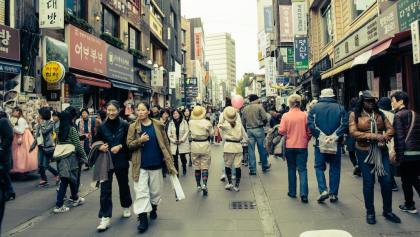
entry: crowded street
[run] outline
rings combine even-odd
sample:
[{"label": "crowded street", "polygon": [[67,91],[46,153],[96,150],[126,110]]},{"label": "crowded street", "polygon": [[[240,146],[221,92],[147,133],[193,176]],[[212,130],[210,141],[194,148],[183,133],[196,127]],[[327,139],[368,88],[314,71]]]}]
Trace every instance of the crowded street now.
[{"label": "crowded street", "polygon": [[[270,236],[297,236],[304,231],[322,229],[337,229],[346,230],[355,237],[412,237],[420,235],[420,217],[401,213],[402,224],[390,224],[384,218],[378,217],[378,225],[370,226],[365,224],[361,178],[353,175],[353,169],[347,155],[343,156],[341,190],[340,201],[334,205],[329,202],[317,204],[316,180],[313,168],[313,155],[308,160],[309,180],[309,203],[304,205],[300,201],[287,197],[287,173],[286,162],[272,158],[272,172],[251,177],[246,174],[241,185],[241,192],[227,192],[219,178],[222,171],[222,147],[215,144],[212,148],[212,168],[209,184],[209,196],[203,197],[195,188],[192,168],[189,168],[187,175],[180,178],[187,199],[176,202],[169,180],[165,179],[164,192],[158,219],[146,236],[221,236],[241,236],[245,237]],[[8,203],[4,225],[4,236],[30,237],[61,236],[138,236],[136,228],[137,222],[135,215],[126,220],[120,217],[122,207],[116,206],[111,228],[106,233],[96,233],[97,211],[99,204],[99,191],[91,187],[91,171],[83,172],[81,193],[87,199],[85,204],[61,215],[53,214],[55,186],[40,191],[36,186],[36,181],[18,181],[14,183],[19,200]],[[256,204],[255,209],[230,209],[231,201],[249,201]],[[403,194],[401,190],[393,194],[394,203],[393,208],[398,209],[397,204],[403,201]],[[376,209],[380,211],[380,190],[375,188],[375,202],[379,203]],[[118,197],[114,195],[114,201],[118,202]]]}]

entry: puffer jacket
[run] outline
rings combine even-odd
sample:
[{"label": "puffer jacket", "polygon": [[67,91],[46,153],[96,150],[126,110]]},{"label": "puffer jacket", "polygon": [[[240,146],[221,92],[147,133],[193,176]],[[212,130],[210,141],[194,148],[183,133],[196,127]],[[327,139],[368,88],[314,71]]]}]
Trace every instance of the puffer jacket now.
[{"label": "puffer jacket", "polygon": [[403,156],[404,156],[404,152],[409,151],[420,151],[420,117],[417,113],[414,123],[413,129],[410,136],[407,138],[407,142],[405,142],[413,117],[411,111],[405,108],[397,111],[394,118],[394,127],[396,131],[396,135],[394,141],[396,154],[398,160],[402,160]]},{"label": "puffer jacket", "polygon": [[[356,148],[365,151],[369,150],[370,145],[370,141],[377,141],[377,134],[371,132],[370,118],[367,113],[361,113],[361,114],[357,121],[354,112],[351,112],[349,119],[349,131],[350,135],[356,139]],[[379,113],[375,113],[377,126],[378,130],[378,134],[382,134],[392,138],[395,132],[395,131],[389,120],[384,115]]]}]

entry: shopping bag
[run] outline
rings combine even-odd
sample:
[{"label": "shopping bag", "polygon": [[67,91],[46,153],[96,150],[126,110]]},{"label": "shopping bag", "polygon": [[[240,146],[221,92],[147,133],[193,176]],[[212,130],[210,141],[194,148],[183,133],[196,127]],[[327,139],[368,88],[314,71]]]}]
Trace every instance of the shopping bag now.
[{"label": "shopping bag", "polygon": [[170,175],[170,179],[172,183],[174,190],[175,190],[176,198],[177,201],[185,199],[185,195],[181,185],[177,176],[175,175]]}]

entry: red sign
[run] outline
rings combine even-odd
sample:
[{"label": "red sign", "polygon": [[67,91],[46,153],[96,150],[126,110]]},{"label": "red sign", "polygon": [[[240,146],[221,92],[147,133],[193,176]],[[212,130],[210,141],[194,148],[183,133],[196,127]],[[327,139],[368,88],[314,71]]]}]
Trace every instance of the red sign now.
[{"label": "red sign", "polygon": [[106,43],[92,35],[72,25],[68,25],[66,28],[66,41],[69,47],[69,67],[72,68],[97,74],[101,75],[106,76],[107,72],[106,47]]},{"label": "red sign", "polygon": [[196,59],[200,59],[202,54],[201,51],[201,46],[202,48],[201,43],[201,33],[199,32],[197,33],[195,33],[195,55]]}]

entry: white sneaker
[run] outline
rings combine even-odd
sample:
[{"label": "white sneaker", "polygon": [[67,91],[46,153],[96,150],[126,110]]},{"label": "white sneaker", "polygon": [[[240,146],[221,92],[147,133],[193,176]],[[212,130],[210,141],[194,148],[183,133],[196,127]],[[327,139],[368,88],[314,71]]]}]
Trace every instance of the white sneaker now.
[{"label": "white sneaker", "polygon": [[81,197],[80,196],[77,200],[73,200],[72,202],[72,206],[75,207],[82,205],[85,203],[85,199]]},{"label": "white sneaker", "polygon": [[234,187],[233,184],[228,183],[225,187],[226,190],[230,190]]},{"label": "white sneaker", "polygon": [[127,218],[131,217],[131,209],[129,208],[123,208],[123,215],[121,215],[125,218]]},{"label": "white sneaker", "polygon": [[236,186],[235,184],[234,188],[233,188],[235,192],[239,192],[240,191],[239,186]]},{"label": "white sneaker", "polygon": [[70,208],[63,205],[62,207],[55,207],[53,211],[55,213],[64,213],[69,211],[70,209]]},{"label": "white sneaker", "polygon": [[107,230],[110,226],[110,218],[108,217],[102,217],[100,223],[97,228],[97,231],[101,232]]},{"label": "white sneaker", "polygon": [[201,192],[202,190],[202,186],[197,186],[197,192]]},{"label": "white sneaker", "polygon": [[325,200],[329,198],[329,195],[327,191],[323,191],[319,197],[317,201],[320,203],[324,202]]},{"label": "white sneaker", "polygon": [[226,180],[226,175],[224,174],[222,174],[220,178],[221,183],[222,182],[225,182]]}]

